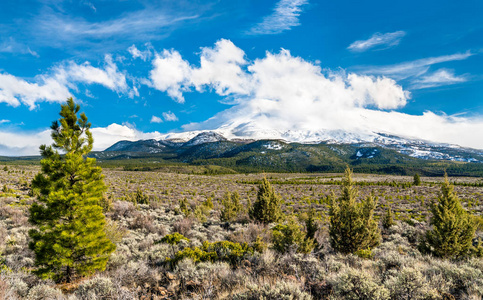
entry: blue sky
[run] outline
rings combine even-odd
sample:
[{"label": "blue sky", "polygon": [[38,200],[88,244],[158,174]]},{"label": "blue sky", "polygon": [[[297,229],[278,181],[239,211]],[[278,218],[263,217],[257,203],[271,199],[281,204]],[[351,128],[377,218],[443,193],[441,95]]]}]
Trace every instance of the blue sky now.
[{"label": "blue sky", "polygon": [[[303,0],[253,1],[220,0],[216,1],[58,1],[54,0],[32,1],[21,0],[0,2],[0,155],[37,154],[39,143],[49,143],[48,127],[58,116],[59,106],[69,95],[79,101],[95,129],[96,149],[101,149],[118,140],[158,137],[167,132],[218,128],[224,125],[240,125],[251,115],[259,127],[276,125],[285,129],[347,129],[362,128],[483,149],[483,1],[325,1]],[[352,127],[341,125],[344,120],[354,123]],[[381,121],[364,122],[370,116]]]}]

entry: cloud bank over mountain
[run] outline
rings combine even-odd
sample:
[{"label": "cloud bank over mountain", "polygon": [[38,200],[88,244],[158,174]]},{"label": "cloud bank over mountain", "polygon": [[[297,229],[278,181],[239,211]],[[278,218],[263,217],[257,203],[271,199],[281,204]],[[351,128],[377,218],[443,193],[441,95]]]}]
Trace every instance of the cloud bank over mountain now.
[{"label": "cloud bank over mountain", "polygon": [[[322,69],[319,65],[291,55],[289,51],[283,49],[278,53],[267,52],[264,58],[248,61],[243,51],[228,40],[220,40],[211,48],[202,48],[199,66],[193,66],[174,50],[170,51],[169,55],[159,56],[153,62],[154,68],[150,75],[153,82],[162,81],[164,85],[160,90],[165,91],[178,102],[186,93],[212,91],[221,96],[229,97],[235,105],[229,109],[221,112],[204,122],[188,124],[182,127],[186,130],[208,130],[222,129],[235,135],[247,136],[260,134],[265,131],[268,136],[275,131],[304,131],[310,133],[335,130],[341,130],[364,135],[379,132],[444,143],[453,143],[468,147],[483,148],[483,142],[474,138],[474,132],[483,132],[483,120],[479,118],[469,118],[443,115],[428,111],[421,115],[410,115],[393,110],[406,106],[411,94],[406,91],[394,80],[384,76],[373,76]],[[169,80],[162,80],[169,74],[176,74]],[[160,60],[165,68],[160,68]],[[160,78],[155,74],[163,74]]]},{"label": "cloud bank over mountain", "polygon": [[[405,107],[412,95],[389,76],[396,71],[405,71],[426,67],[430,64],[453,59],[465,59],[473,54],[468,53],[416,61],[386,68],[378,67],[372,74],[348,72],[342,69],[332,70],[323,68],[320,64],[292,55],[289,50],[283,49],[277,52],[266,52],[264,57],[251,60],[246,53],[229,40],[221,39],[212,47],[200,48],[199,61],[189,62],[175,49],[147,52],[142,55],[147,59],[139,59],[141,50],[131,47],[127,50],[135,59],[130,63],[149,64],[144,77],[133,80],[145,88],[165,93],[181,106],[185,101],[185,97],[193,93],[214,93],[222,97],[222,101],[232,106],[220,112],[205,121],[186,124],[181,127],[184,131],[219,130],[231,137],[280,138],[307,141],[330,137],[330,133],[335,131],[367,137],[379,133],[383,133],[483,149],[483,140],[475,138],[475,133],[483,132],[483,118],[476,117],[453,116],[427,111],[420,115],[410,115],[396,110]],[[80,84],[87,85],[95,84],[129,97],[139,97],[138,88],[127,83],[134,78],[123,68],[122,62],[114,62],[112,56],[106,55],[102,66],[96,67],[87,62],[80,64],[70,61],[54,66],[49,74],[39,75],[30,82],[6,73],[0,75],[0,101],[12,106],[27,105],[31,110],[43,101],[62,102],[76,90]],[[0,134],[0,155],[17,155],[38,154],[38,146],[42,143],[51,144],[48,130],[37,133],[18,133],[4,129]],[[114,123],[108,126],[92,128],[96,150],[102,150],[120,140],[133,140],[162,137],[160,132],[143,132],[128,123],[121,125]],[[448,70],[441,70],[422,79],[419,85],[440,85],[444,83],[463,81]],[[152,115],[150,123],[174,122],[180,119],[172,111],[164,111],[162,117]]]}]

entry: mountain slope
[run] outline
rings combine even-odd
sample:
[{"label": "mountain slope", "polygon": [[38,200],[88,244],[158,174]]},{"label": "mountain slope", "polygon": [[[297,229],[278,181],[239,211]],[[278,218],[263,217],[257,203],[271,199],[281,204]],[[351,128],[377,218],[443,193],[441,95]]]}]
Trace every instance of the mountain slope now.
[{"label": "mountain slope", "polygon": [[[343,169],[346,165],[350,165],[357,170],[385,173],[398,173],[402,174],[411,173],[421,169],[423,174],[440,174],[445,168],[450,169],[459,174],[469,174],[466,170],[483,173],[483,158],[483,154],[480,150],[462,148],[452,145],[433,144],[420,141],[408,140],[392,136],[380,135],[372,142],[342,143],[332,140],[319,143],[292,143],[278,139],[247,140],[243,139],[237,139],[229,140],[220,134],[213,132],[200,132],[188,139],[164,140],[148,140],[133,142],[123,141],[115,144],[104,151],[92,155],[101,160],[119,160],[136,158],[167,163],[186,163],[200,165],[217,165],[241,171],[292,171],[296,172],[317,171],[338,171]],[[448,161],[467,162],[466,164],[459,164],[453,163],[448,165]]]}]

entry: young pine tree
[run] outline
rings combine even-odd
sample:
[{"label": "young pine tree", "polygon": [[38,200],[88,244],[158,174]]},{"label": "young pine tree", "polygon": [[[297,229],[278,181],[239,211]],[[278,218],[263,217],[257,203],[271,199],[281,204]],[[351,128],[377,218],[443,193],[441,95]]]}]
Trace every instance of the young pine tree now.
[{"label": "young pine tree", "polygon": [[104,182],[101,168],[97,166],[95,159],[85,157],[93,148],[93,138],[89,129],[91,125],[84,113],[77,117],[80,107],[70,98],[65,105],[61,105],[60,120],[53,122],[51,136],[54,142],[52,146],[40,145],[42,158],[40,173],[36,175],[32,182],[32,188],[38,196],[38,201],[31,204],[29,222],[36,227],[28,232],[31,239],[29,246],[35,253],[36,274],[44,278],[51,278],[59,282],[63,281],[70,282],[77,276],[91,275],[95,270],[104,270],[110,255],[115,249],[115,245],[107,238],[104,228],[106,221],[100,205],[106,188]]},{"label": "young pine tree", "polygon": [[357,191],[352,184],[352,172],[348,167],[345,172],[345,177],[343,181],[342,194],[340,198],[336,200],[332,197],[330,202],[329,209],[330,223],[329,228],[330,242],[332,247],[337,251],[345,254],[354,253],[360,250],[370,249],[379,245],[380,239],[380,232],[376,222],[373,218],[373,215],[376,203],[372,195],[368,197],[360,202],[356,202]]},{"label": "young pine tree", "polygon": [[432,230],[426,232],[426,249],[434,255],[443,258],[460,257],[468,255],[473,250],[472,241],[475,235],[476,227],[476,221],[461,205],[460,201],[453,190],[454,187],[449,183],[447,175],[445,175],[445,180],[441,188],[441,192],[436,203],[431,203],[431,208],[432,216],[430,222],[432,226]]},{"label": "young pine tree", "polygon": [[220,219],[223,221],[227,221],[229,222],[235,220],[240,213],[242,212],[243,208],[243,207],[240,202],[240,198],[239,193],[236,191],[232,193],[229,192],[225,193],[224,198],[223,196],[222,203],[223,207],[221,211],[221,214]]},{"label": "young pine tree", "polygon": [[421,181],[420,177],[418,173],[416,173],[413,178],[413,185],[417,186],[421,185]]},{"label": "young pine tree", "polygon": [[396,224],[393,218],[393,214],[390,206],[389,205],[382,219],[382,225],[384,229],[388,229],[392,226]]},{"label": "young pine tree", "polygon": [[306,233],[297,221],[294,216],[288,218],[286,224],[279,224],[272,229],[272,240],[274,249],[280,253],[284,253],[288,252],[292,249],[299,253],[309,253],[313,250],[315,245],[313,238],[309,238]]},{"label": "young pine tree", "polygon": [[250,209],[249,214],[250,218],[265,224],[281,220],[283,216],[281,208],[281,199],[279,195],[276,195],[273,188],[265,177],[259,187],[257,198],[253,205]]}]

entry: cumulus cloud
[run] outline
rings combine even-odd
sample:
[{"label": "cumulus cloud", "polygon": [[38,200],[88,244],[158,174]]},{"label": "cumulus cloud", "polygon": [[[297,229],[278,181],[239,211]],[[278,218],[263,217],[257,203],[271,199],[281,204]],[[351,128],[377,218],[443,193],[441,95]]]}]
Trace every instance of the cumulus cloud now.
[{"label": "cumulus cloud", "polygon": [[222,39],[217,42],[213,48],[203,46],[200,57],[200,68],[192,68],[190,78],[188,78],[190,84],[194,86],[198,91],[202,90],[204,86],[209,86],[214,89],[217,94],[225,96],[231,94],[245,94],[249,88],[247,85],[247,77],[242,67],[247,64],[244,51],[235,46],[230,40]]},{"label": "cumulus cloud", "polygon": [[72,96],[67,87],[55,79],[45,76],[39,76],[36,78],[36,82],[32,83],[9,74],[0,74],[0,103],[4,103],[16,107],[23,103],[31,109],[35,108],[37,102],[45,101],[48,102],[61,102]]},{"label": "cumulus cloud", "polygon": [[163,114],[162,114],[165,121],[178,121],[178,119],[176,115],[170,111],[168,112],[163,112]]},{"label": "cumulus cloud", "polygon": [[200,67],[193,67],[175,50],[166,50],[153,61],[154,67],[150,74],[153,86],[159,90],[166,91],[168,95],[178,102],[184,101],[183,93],[195,90],[202,92],[207,88],[222,96],[234,97],[242,101],[249,99],[264,99],[278,102],[278,105],[293,104],[295,109],[314,98],[328,105],[335,105],[339,107],[372,106],[383,109],[392,109],[404,106],[410,95],[406,92],[393,80],[388,78],[330,72],[325,74],[320,67],[297,57],[292,56],[289,51],[283,49],[277,54],[267,52],[265,58],[256,60],[249,64],[244,58],[244,52],[228,40],[220,40],[211,48],[203,48],[200,57]]},{"label": "cumulus cloud", "polygon": [[124,140],[134,141],[148,139],[160,139],[161,135],[158,131],[150,132],[142,132],[136,129],[131,125],[127,123],[121,124],[113,123],[106,127],[97,127],[90,129],[93,135],[94,141],[94,151],[101,151],[109,147],[115,143],[119,141]]},{"label": "cumulus cloud", "polygon": [[172,98],[181,104],[185,101],[180,88],[185,85],[185,81],[190,75],[191,70],[189,64],[183,60],[180,54],[176,51],[164,50],[161,54],[157,54],[153,62],[154,69],[150,71],[150,78],[155,89],[166,92]]},{"label": "cumulus cloud", "polygon": [[[26,132],[4,131],[0,130],[0,155],[11,156],[40,155],[39,146],[43,144],[49,145],[53,143],[50,135],[52,130],[46,129],[36,132]],[[138,130],[129,124],[122,124],[113,123],[106,127],[97,127],[91,128],[94,140],[94,151],[101,151],[109,147],[113,144],[119,141],[124,140],[134,141],[144,139],[159,139],[162,135],[157,131],[145,133]]]},{"label": "cumulus cloud", "polygon": [[111,55],[105,55],[105,65],[103,69],[94,67],[88,62],[79,65],[71,61],[66,64],[66,65],[55,68],[54,76],[58,81],[66,84],[73,83],[99,84],[107,88],[117,92],[127,92],[128,87],[125,74],[119,71],[116,64],[113,61]]},{"label": "cumulus cloud", "polygon": [[308,3],[308,0],[280,0],[276,5],[273,11],[273,13],[265,17],[262,22],[259,23],[252,27],[246,34],[253,35],[278,34],[284,31],[289,30],[293,27],[300,25],[299,18],[300,14],[302,11],[302,6]]},{"label": "cumulus cloud", "polygon": [[366,51],[373,48],[386,48],[395,46],[399,44],[401,40],[407,33],[403,31],[395,31],[397,32],[381,33],[377,32],[372,35],[369,39],[365,40],[358,40],[352,43],[348,48],[350,50],[356,52],[361,52]]},{"label": "cumulus cloud", "polygon": [[150,121],[152,123],[162,123],[163,121],[161,118],[153,115]]},{"label": "cumulus cloud", "polygon": [[53,68],[51,74],[44,74],[36,76],[31,83],[27,81],[10,74],[0,74],[0,103],[4,103],[16,107],[22,104],[27,105],[30,109],[34,109],[39,102],[63,102],[68,98],[73,96],[70,90],[76,90],[78,84],[98,84],[119,93],[125,93],[130,94],[133,92],[129,88],[126,81],[126,75],[118,70],[117,66],[113,61],[111,55],[106,55],[105,60],[105,64],[103,68],[94,67],[88,61],[82,64],[78,64],[72,61],[66,62]]},{"label": "cumulus cloud", "polygon": [[468,80],[466,76],[457,76],[454,74],[454,70],[444,69],[439,69],[431,74],[423,76],[419,79],[413,81],[412,89],[421,89],[441,86],[446,85],[450,85],[465,82]]},{"label": "cumulus cloud", "polygon": [[[242,136],[249,137],[279,137],[294,140],[306,140],[311,137],[331,137],[327,133],[333,131],[343,131],[369,137],[380,132],[440,142],[449,142],[471,147],[483,148],[483,144],[470,133],[483,132],[483,121],[479,119],[439,115],[428,111],[422,115],[411,115],[392,111],[405,106],[411,95],[406,91],[393,79],[382,76],[365,75],[323,69],[316,64],[294,56],[287,50],[282,49],[279,53],[266,53],[265,57],[248,62],[241,50],[235,51],[236,46],[228,41],[218,42],[212,49],[204,49],[199,56],[203,57],[210,52],[210,68],[202,64],[198,67],[192,66],[173,50],[166,52],[164,56],[175,62],[169,65],[179,70],[167,68],[165,72],[155,64],[156,72],[151,73],[153,81],[157,81],[170,96],[183,97],[183,93],[195,90],[201,92],[209,90],[220,95],[238,99],[231,108],[219,113],[205,122],[188,124],[182,127],[186,130],[218,130],[232,137]],[[426,66],[448,60],[463,59],[471,54],[460,54],[451,56],[431,58],[414,62],[409,65]],[[228,65],[230,70],[225,76],[217,66]],[[201,82],[193,75],[197,72],[208,74]],[[176,81],[169,76],[168,70],[174,71]],[[156,78],[157,72],[161,73],[162,77]],[[437,79],[428,77],[427,82]]]}]

